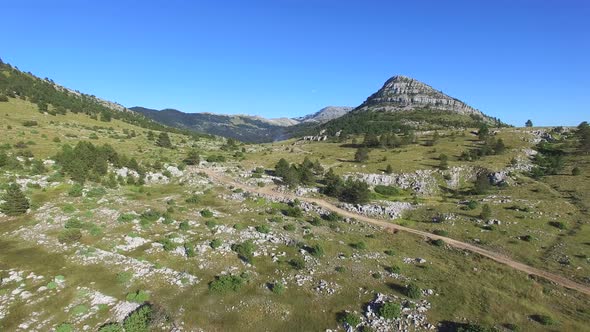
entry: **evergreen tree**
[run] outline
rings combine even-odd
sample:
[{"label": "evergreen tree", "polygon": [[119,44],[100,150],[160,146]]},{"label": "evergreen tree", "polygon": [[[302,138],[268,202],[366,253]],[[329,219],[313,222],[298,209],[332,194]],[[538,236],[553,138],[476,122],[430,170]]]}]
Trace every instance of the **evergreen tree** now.
[{"label": "evergreen tree", "polygon": [[533,124],[531,120],[530,119],[526,121],[525,126],[526,127],[533,127]]},{"label": "evergreen tree", "polygon": [[335,174],[331,167],[324,177],[325,186],[323,192],[325,194],[332,197],[338,197],[342,191],[343,183],[341,177]]},{"label": "evergreen tree", "polygon": [[277,163],[275,166],[275,175],[278,177],[284,177],[287,173],[289,169],[290,165],[284,158],[281,158]]},{"label": "evergreen tree", "polygon": [[487,193],[491,187],[491,185],[487,172],[483,172],[479,174],[478,175],[476,179],[474,189],[475,193],[480,195],[483,194]]},{"label": "evergreen tree", "polygon": [[392,174],[393,172],[393,167],[389,164],[388,164],[385,170],[385,173],[388,174]]},{"label": "evergreen tree", "polygon": [[369,158],[369,154],[368,156],[369,150],[365,147],[360,147],[362,148],[358,148],[355,154],[354,159],[357,162],[363,162],[368,160]]},{"label": "evergreen tree", "polygon": [[15,216],[20,215],[26,213],[30,206],[29,201],[23,193],[20,188],[16,183],[12,183],[8,188],[2,199],[4,202],[0,207],[0,211],[5,214],[9,216]]},{"label": "evergreen tree", "polygon": [[167,133],[165,132],[161,132],[158,137],[156,141],[156,145],[160,147],[167,148],[172,148],[172,144],[170,139]]},{"label": "evergreen tree", "polygon": [[490,204],[485,204],[484,206],[483,204],[482,210],[480,216],[480,218],[487,221],[488,220],[491,218],[492,212],[491,207],[488,205]]},{"label": "evergreen tree", "polygon": [[188,153],[184,161],[187,165],[198,165],[200,162],[200,157],[197,151],[193,149],[191,149]]},{"label": "evergreen tree", "polygon": [[488,138],[489,134],[489,128],[486,124],[482,124],[479,128],[478,133],[478,138],[483,141],[484,141]]},{"label": "evergreen tree", "polygon": [[379,140],[377,136],[373,133],[367,133],[364,138],[363,145],[366,147],[375,147],[379,146]]},{"label": "evergreen tree", "polygon": [[439,157],[439,162],[440,160],[439,167],[440,169],[445,170],[448,168],[448,156],[445,154],[441,154]]}]

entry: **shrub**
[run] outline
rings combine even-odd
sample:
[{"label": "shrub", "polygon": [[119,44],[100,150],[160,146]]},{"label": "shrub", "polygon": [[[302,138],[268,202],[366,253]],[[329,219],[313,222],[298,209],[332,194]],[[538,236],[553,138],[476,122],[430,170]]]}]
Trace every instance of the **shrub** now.
[{"label": "shrub", "polygon": [[565,224],[562,222],[556,221],[553,221],[549,222],[549,226],[550,225],[561,230],[563,230],[567,228]]},{"label": "shrub", "polygon": [[319,244],[314,244],[310,249],[310,254],[315,257],[318,258],[323,256],[324,255],[324,251],[323,247]]},{"label": "shrub", "polygon": [[150,298],[150,294],[142,290],[138,290],[138,291],[130,293],[127,294],[126,299],[127,301],[132,302],[142,303],[147,302]]},{"label": "shrub", "polygon": [[260,232],[261,233],[266,234],[270,232],[270,227],[266,225],[259,225],[255,227],[256,231]]},{"label": "shrub", "polygon": [[236,244],[232,245],[232,250],[236,252],[237,253],[239,258],[247,262],[251,263],[253,259],[253,254],[257,247],[256,246],[252,240],[248,240],[240,244]]},{"label": "shrub", "polygon": [[186,221],[184,221],[179,224],[179,229],[185,231],[189,229],[190,227],[189,223]]},{"label": "shrub", "polygon": [[338,322],[342,323],[343,324],[345,323],[353,328],[360,324],[362,321],[358,315],[348,312],[342,312],[338,314]]},{"label": "shrub", "polygon": [[175,249],[176,249],[176,244],[168,238],[165,238],[158,241],[158,242],[163,245],[163,249],[166,251],[171,251]]},{"label": "shrub", "polygon": [[133,275],[131,272],[129,272],[123,271],[125,272],[121,272],[117,273],[116,278],[116,282],[120,284],[124,284],[128,283],[131,279]]},{"label": "shrub", "polygon": [[215,249],[219,248],[222,244],[222,241],[219,239],[213,239],[210,243],[211,248]]},{"label": "shrub", "polygon": [[336,272],[342,273],[346,271],[346,269],[342,266],[337,266],[335,269]]},{"label": "shrub", "polygon": [[26,127],[31,127],[36,126],[38,125],[37,121],[33,120],[27,120],[23,122],[22,125]]},{"label": "shrub", "polygon": [[272,286],[271,288],[272,292],[276,294],[280,294],[284,293],[285,289],[285,285],[280,282],[275,282]]},{"label": "shrub", "polygon": [[88,312],[89,310],[89,308],[85,305],[81,304],[76,306],[71,309],[71,313],[76,316],[82,315]]},{"label": "shrub", "polygon": [[527,234],[528,235],[521,236],[520,239],[524,241],[528,242],[532,241],[533,237],[532,236]]},{"label": "shrub", "polygon": [[193,246],[187,243],[184,243],[185,256],[186,255],[188,257],[194,257],[196,254]]},{"label": "shrub", "polygon": [[357,249],[363,250],[367,248],[367,246],[365,242],[363,241],[358,241],[360,242],[350,244],[351,247]]},{"label": "shrub", "polygon": [[83,187],[81,184],[77,183],[75,183],[70,189],[68,192],[68,196],[73,197],[81,197],[83,192]]},{"label": "shrub", "polygon": [[123,330],[122,326],[117,323],[108,323],[104,325],[103,324],[100,328],[99,326],[98,332],[123,332]]},{"label": "shrub", "polygon": [[488,220],[491,218],[492,212],[491,207],[488,205],[490,204],[485,204],[484,206],[483,204],[482,210],[480,214],[480,218],[484,220]]},{"label": "shrub", "polygon": [[66,323],[61,323],[61,324],[57,326],[55,332],[72,332],[74,331],[73,326],[72,324]]},{"label": "shrub", "polygon": [[301,270],[305,268],[305,261],[301,258],[299,257],[295,257],[297,258],[294,258],[289,261],[289,265],[291,265],[294,269],[299,270]]},{"label": "shrub", "polygon": [[285,216],[297,218],[302,217],[303,214],[301,209],[299,207],[295,206],[289,206],[282,211]]},{"label": "shrub", "polygon": [[398,195],[400,194],[400,190],[396,187],[392,186],[378,185],[374,187],[374,191],[379,194],[387,196],[393,196]]},{"label": "shrub", "polygon": [[400,316],[401,312],[401,308],[399,304],[390,302],[386,302],[388,303],[383,303],[378,309],[378,315],[382,317],[388,319],[392,319],[397,318]]},{"label": "shrub", "polygon": [[68,244],[79,241],[81,239],[82,235],[80,229],[76,228],[68,228],[70,229],[65,229],[61,231],[58,235],[58,240],[59,242],[64,244]]},{"label": "shrub", "polygon": [[553,318],[547,315],[535,314],[537,315],[532,315],[531,318],[541,324],[546,326],[550,325],[554,325],[556,323],[553,319]]},{"label": "shrub", "polygon": [[469,210],[473,210],[477,208],[478,204],[478,202],[473,200],[471,200],[466,204],[468,205],[466,205]]},{"label": "shrub", "polygon": [[313,218],[308,222],[312,225],[317,227],[322,225],[322,223],[321,218],[315,217]]},{"label": "shrub", "polygon": [[574,167],[572,170],[572,174],[573,176],[577,176],[581,175],[581,171],[579,167]]},{"label": "shrub", "polygon": [[390,273],[396,274],[400,274],[401,272],[401,270],[399,266],[395,265],[387,267],[386,266],[385,270]]},{"label": "shrub", "polygon": [[243,278],[239,276],[227,275],[219,276],[213,281],[209,283],[209,290],[214,293],[224,294],[230,291],[236,292],[240,290],[244,283]]},{"label": "shrub", "polygon": [[213,220],[207,220],[205,224],[209,229],[212,229],[217,226],[217,223]]},{"label": "shrub", "polygon": [[5,214],[9,216],[15,216],[25,214],[29,208],[30,204],[28,199],[21,190],[19,186],[15,183],[8,186],[6,193],[2,197],[3,202],[0,206],[0,211]]},{"label": "shrub", "polygon": [[121,214],[118,218],[117,220],[120,222],[125,223],[131,222],[133,220],[137,217],[135,214],[129,213],[125,213],[127,214]]},{"label": "shrub", "polygon": [[431,243],[432,244],[439,247],[444,246],[445,242],[441,239],[435,239],[437,240],[432,240]]},{"label": "shrub", "polygon": [[444,230],[443,230],[438,229],[433,231],[433,234],[441,236],[446,236],[444,237],[448,236],[448,232]]},{"label": "shrub", "polygon": [[207,209],[205,209],[200,212],[200,213],[202,217],[208,218],[213,217],[214,213]]},{"label": "shrub", "polygon": [[332,222],[338,221],[342,219],[340,215],[334,212],[330,212],[329,214],[326,214],[321,217],[325,219],[326,220]]},{"label": "shrub", "polygon": [[127,332],[131,331],[136,332],[149,332],[150,325],[152,313],[151,305],[147,304],[141,306],[126,317],[123,322],[123,326],[125,331]]},{"label": "shrub", "polygon": [[422,291],[420,287],[413,283],[410,283],[410,284],[406,286],[405,293],[406,296],[413,299],[417,299],[421,297],[422,295]]},{"label": "shrub", "polygon": [[283,229],[286,231],[295,231],[296,228],[295,225],[291,224],[286,224],[288,225],[283,226]]},{"label": "shrub", "polygon": [[96,197],[101,197],[105,195],[106,193],[106,189],[102,187],[94,187],[87,192],[86,196],[91,198]]},{"label": "shrub", "polygon": [[200,199],[198,195],[192,195],[185,199],[185,202],[191,204],[195,204],[199,203]]},{"label": "shrub", "polygon": [[389,256],[393,256],[395,255],[395,251],[391,249],[388,249],[384,251],[385,254]]}]

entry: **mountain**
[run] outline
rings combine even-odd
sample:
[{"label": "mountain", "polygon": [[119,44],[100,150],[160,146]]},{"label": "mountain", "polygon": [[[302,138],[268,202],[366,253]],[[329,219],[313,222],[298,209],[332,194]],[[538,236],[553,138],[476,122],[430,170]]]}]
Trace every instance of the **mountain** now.
[{"label": "mountain", "polygon": [[129,109],[135,112],[139,113],[158,122],[169,126],[238,139],[239,141],[254,143],[269,142],[290,138],[302,128],[314,128],[318,125],[339,117],[352,110],[353,107],[328,106],[315,113],[299,118],[285,118],[267,119],[259,116],[239,115],[223,115],[208,113],[186,113],[173,109],[156,110],[137,106]]},{"label": "mountain", "polygon": [[209,113],[186,113],[173,109],[168,109],[158,110],[135,106],[129,109],[135,112],[141,114],[158,122],[173,127],[187,129],[199,132],[232,138],[251,143],[270,142],[286,138],[285,135],[285,128],[299,122],[285,118],[277,119],[266,119],[261,117],[242,115],[221,115]]},{"label": "mountain", "polygon": [[[331,135],[341,130],[348,134],[355,134],[371,132],[378,134],[386,132],[409,130],[432,130],[450,128],[468,128],[477,127],[484,123],[496,125],[503,125],[499,120],[486,115],[475,108],[456,98],[447,95],[422,82],[409,77],[399,75],[393,77],[386,81],[382,88],[370,96],[359,106],[341,117],[330,121],[316,128],[310,128],[316,132],[325,128]],[[305,134],[311,134],[309,127]]]}]

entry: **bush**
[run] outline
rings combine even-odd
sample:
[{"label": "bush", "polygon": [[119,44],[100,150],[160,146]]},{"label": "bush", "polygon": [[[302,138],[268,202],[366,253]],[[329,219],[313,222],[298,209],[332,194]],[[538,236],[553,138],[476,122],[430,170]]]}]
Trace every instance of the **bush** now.
[{"label": "bush", "polygon": [[168,238],[165,238],[158,241],[161,245],[162,244],[164,250],[167,251],[171,251],[176,249],[176,244]]},{"label": "bush", "polygon": [[200,211],[201,216],[207,218],[213,217],[214,213],[207,209]]},{"label": "bush", "polygon": [[222,244],[222,241],[219,239],[213,239],[210,243],[210,247],[214,249],[215,249],[219,248]]},{"label": "bush", "polygon": [[253,254],[254,252],[257,248],[253,241],[252,240],[248,240],[240,244],[236,244],[232,245],[232,250],[236,252],[237,253],[239,258],[247,262],[251,263],[253,259]]},{"label": "bush", "polygon": [[289,206],[282,211],[285,216],[297,218],[302,217],[303,214],[301,209],[299,207],[295,206]]},{"label": "bush", "polygon": [[217,226],[217,223],[213,220],[207,220],[205,224],[209,229],[212,229]]},{"label": "bush", "polygon": [[314,217],[308,222],[312,225],[318,227],[322,225],[322,223],[321,218],[317,217]]},{"label": "bush", "polygon": [[81,197],[83,192],[83,187],[81,184],[77,183],[75,183],[70,189],[68,192],[68,196],[73,197]]},{"label": "bush", "polygon": [[297,257],[295,258],[294,258],[289,261],[289,265],[290,265],[296,270],[301,270],[305,268],[305,262],[302,258],[298,257]]},{"label": "bush", "polygon": [[183,231],[185,231],[191,228],[190,227],[190,226],[188,222],[186,221],[182,221],[179,225],[179,229]]},{"label": "bush", "polygon": [[413,299],[417,299],[421,297],[422,295],[422,291],[420,287],[419,287],[415,284],[412,283],[406,286],[405,295],[410,298]]},{"label": "bush", "polygon": [[56,328],[55,332],[73,332],[74,330],[73,325],[68,323],[63,323],[59,325]]},{"label": "bush", "polygon": [[367,248],[367,246],[365,242],[361,241],[359,242],[350,244],[351,247],[357,249],[363,250]]},{"label": "bush", "polygon": [[335,269],[336,272],[342,273],[346,271],[346,269],[342,266],[337,266]]},{"label": "bush", "polygon": [[393,256],[395,255],[395,251],[391,249],[388,249],[384,251],[385,254],[389,256]]},{"label": "bush", "polygon": [[444,230],[443,230],[438,229],[433,231],[433,234],[441,236],[446,236],[444,237],[448,236],[448,232]]},{"label": "bush", "polygon": [[335,222],[338,221],[342,219],[340,215],[334,212],[330,212],[329,214],[326,214],[321,217],[325,219],[326,220],[331,222]]},{"label": "bush", "polygon": [[573,176],[577,176],[581,175],[581,171],[579,167],[574,167],[572,170],[572,174]]},{"label": "bush", "polygon": [[33,120],[27,120],[22,123],[23,126],[27,127],[31,127],[36,126],[38,125],[37,121]]},{"label": "bush", "polygon": [[315,244],[309,250],[311,255],[317,258],[322,257],[324,254],[325,253],[323,247],[319,244]]},{"label": "bush", "polygon": [[379,194],[387,196],[393,196],[398,195],[400,194],[400,190],[396,187],[392,186],[378,185],[374,187],[374,191]]},{"label": "bush", "polygon": [[64,244],[68,244],[79,241],[81,239],[82,235],[80,229],[76,228],[68,228],[70,229],[65,229],[61,231],[58,235],[58,240],[59,242]]},{"label": "bush", "polygon": [[121,272],[117,273],[116,278],[116,282],[119,284],[124,284],[128,283],[131,279],[133,275],[131,272],[129,272],[123,271],[125,272]]},{"label": "bush", "polygon": [[528,242],[532,241],[533,237],[532,236],[527,234],[528,235],[521,236],[520,239],[524,241]]},{"label": "bush", "polygon": [[280,282],[276,282],[272,285],[271,289],[273,293],[277,294],[281,295],[280,294],[284,293],[285,289],[285,285]]},{"label": "bush", "polygon": [[400,316],[401,312],[401,308],[399,304],[390,302],[386,302],[388,303],[383,303],[378,309],[378,315],[382,317],[388,319],[392,319],[397,318]]},{"label": "bush", "polygon": [[266,225],[260,225],[255,227],[256,231],[260,232],[261,233],[266,234],[270,232],[270,227]]},{"label": "bush", "polygon": [[338,322],[345,324],[345,323],[350,326],[354,328],[362,322],[361,318],[357,315],[349,312],[342,312],[338,314]]},{"label": "bush", "polygon": [[150,298],[150,294],[142,290],[138,290],[138,291],[132,293],[128,293],[126,297],[126,300],[130,302],[134,302],[141,303],[147,302]]},{"label": "bush", "polygon": [[396,274],[400,274],[401,272],[401,270],[399,266],[395,265],[387,267],[386,266],[385,270],[390,273]]},{"label": "bush", "polygon": [[137,217],[135,214],[129,213],[125,213],[127,214],[121,214],[118,218],[117,220],[120,222],[125,223],[131,222],[133,220]]},{"label": "bush", "polygon": [[117,323],[108,323],[104,325],[103,324],[100,328],[99,326],[98,332],[123,332],[123,330],[122,326]]},{"label": "bush", "polygon": [[553,221],[549,222],[549,226],[550,225],[561,230],[565,230],[567,228],[565,224],[565,223],[557,221]]},{"label": "bush", "polygon": [[200,199],[198,195],[192,195],[185,199],[185,202],[191,204],[195,204],[199,203]]},{"label": "bush", "polygon": [[489,205],[490,204],[485,204],[482,208],[481,215],[480,213],[480,218],[484,220],[489,220],[491,217],[492,213],[491,208]]},{"label": "bush", "polygon": [[243,278],[239,276],[227,275],[219,276],[213,281],[209,283],[209,290],[214,293],[223,294],[232,291],[236,292],[240,290],[244,283]]},{"label": "bush", "polygon": [[435,239],[437,240],[432,240],[431,243],[432,244],[439,247],[444,246],[445,242],[441,239]]},{"label": "bush", "polygon": [[291,224],[286,224],[288,225],[283,226],[283,229],[286,231],[295,231],[296,229],[295,225]]},{"label": "bush", "polygon": [[556,323],[553,319],[553,318],[547,315],[542,315],[538,314],[536,315],[532,315],[531,318],[535,321],[541,324],[546,326],[553,325]]},{"label": "bush", "polygon": [[468,205],[466,205],[469,210],[473,210],[477,208],[478,204],[478,202],[473,200],[471,200],[466,204]]},{"label": "bush", "polygon": [[126,317],[123,322],[123,327],[126,332],[149,332],[152,313],[151,305],[147,304],[141,306]]}]

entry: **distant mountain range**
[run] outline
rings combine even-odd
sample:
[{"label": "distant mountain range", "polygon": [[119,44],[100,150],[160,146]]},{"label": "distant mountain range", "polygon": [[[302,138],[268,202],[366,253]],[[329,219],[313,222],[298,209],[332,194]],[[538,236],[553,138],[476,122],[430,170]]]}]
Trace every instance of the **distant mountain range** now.
[{"label": "distant mountain range", "polygon": [[352,110],[352,107],[328,106],[315,113],[299,118],[285,118],[267,119],[259,116],[239,115],[223,115],[208,113],[186,113],[173,109],[156,110],[142,107],[133,107],[129,109],[163,124],[179,128],[194,130],[199,132],[233,138],[246,142],[257,143],[274,141],[289,138],[298,126],[311,126],[324,123],[339,117]]}]

